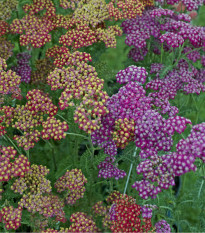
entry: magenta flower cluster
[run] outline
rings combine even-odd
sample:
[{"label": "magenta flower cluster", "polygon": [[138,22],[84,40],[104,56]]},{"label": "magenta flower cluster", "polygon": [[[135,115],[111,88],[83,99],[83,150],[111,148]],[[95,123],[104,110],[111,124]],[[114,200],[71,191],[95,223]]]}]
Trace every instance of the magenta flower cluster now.
[{"label": "magenta flower cluster", "polygon": [[21,53],[20,52],[17,56],[17,66],[13,67],[13,71],[14,71],[21,77],[21,81],[27,83],[29,83],[31,78],[31,68],[29,64],[29,60],[31,57],[31,55],[25,52]]}]

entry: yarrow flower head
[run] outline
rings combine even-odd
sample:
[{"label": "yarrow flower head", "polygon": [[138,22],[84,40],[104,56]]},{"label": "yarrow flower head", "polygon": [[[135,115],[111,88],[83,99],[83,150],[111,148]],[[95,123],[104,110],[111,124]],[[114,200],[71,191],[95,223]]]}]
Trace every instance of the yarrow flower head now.
[{"label": "yarrow flower head", "polygon": [[82,173],[82,171],[77,169],[72,169],[74,170],[68,171],[66,172],[64,176],[60,177],[57,181],[56,180],[55,187],[59,193],[60,192],[66,191],[67,192],[67,196],[65,197],[67,205],[68,204],[72,205],[77,202],[76,201],[84,196],[85,189],[84,184],[87,183],[87,180]]},{"label": "yarrow flower head", "polygon": [[19,53],[17,56],[18,61],[16,62],[18,63],[16,67],[13,67],[13,70],[21,77],[21,81],[26,82],[24,83],[29,83],[31,78],[31,68],[29,64],[29,60],[31,57],[31,55],[25,52],[23,53]]},{"label": "yarrow flower head", "polygon": [[15,230],[19,228],[21,224],[22,210],[22,208],[21,207],[15,208],[12,206],[5,206],[7,207],[3,207],[0,211],[0,222],[3,222],[5,224],[5,228],[8,230],[11,230],[9,229]]},{"label": "yarrow flower head", "polygon": [[114,4],[115,2],[116,1],[112,0],[107,6],[109,12],[109,16],[110,18],[115,20],[115,21],[123,19],[131,19],[136,17],[136,15],[137,15],[141,16],[143,11],[145,7],[145,3],[144,5],[141,1],[137,0],[137,1],[130,0],[126,1],[117,1],[117,6],[116,8]]},{"label": "yarrow flower head", "polygon": [[21,91],[19,87],[21,81],[21,77],[11,70],[5,71],[7,67],[6,62],[4,59],[0,58],[0,95],[5,95],[12,94],[12,97],[15,98],[21,99]]},{"label": "yarrow flower head", "polygon": [[69,228],[69,232],[100,232],[100,231],[97,227],[95,222],[93,221],[91,217],[86,214],[82,212],[79,212],[72,214],[70,218],[71,226]]},{"label": "yarrow flower head", "polygon": [[140,217],[141,213],[141,208],[140,206],[136,204],[136,200],[130,196],[129,196],[125,194],[121,194],[117,192],[113,192],[107,199],[107,202],[112,205],[111,206],[110,210],[107,216],[103,221],[107,220],[107,225],[111,230],[113,232],[144,232],[151,230],[152,226],[150,218],[143,218],[142,221]]},{"label": "yarrow flower head", "polygon": [[171,228],[169,224],[164,220],[161,220],[155,224],[156,232],[157,233],[171,233]]},{"label": "yarrow flower head", "polygon": [[27,171],[28,172],[30,169],[30,163],[27,158],[23,155],[18,155],[20,156],[16,157],[17,151],[12,147],[4,147],[0,148],[0,159],[1,163],[0,170],[0,182],[7,181],[14,177],[24,177]]},{"label": "yarrow flower head", "polygon": [[186,156],[190,157],[199,158],[205,163],[205,123],[200,123],[202,124],[194,125],[192,128],[190,135],[185,139],[181,139],[178,143],[176,149],[177,147],[177,153],[186,155]]},{"label": "yarrow flower head", "polygon": [[145,68],[143,67],[136,67],[138,66],[131,65],[125,69],[118,72],[116,76],[117,82],[119,82],[121,84],[129,83],[131,81],[136,81],[140,83],[140,84],[144,84],[146,80],[148,74]]}]

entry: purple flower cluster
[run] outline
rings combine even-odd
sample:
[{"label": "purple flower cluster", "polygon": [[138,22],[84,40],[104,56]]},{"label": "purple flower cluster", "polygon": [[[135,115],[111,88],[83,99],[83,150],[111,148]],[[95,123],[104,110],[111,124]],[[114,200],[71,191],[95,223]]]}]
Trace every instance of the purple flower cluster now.
[{"label": "purple flower cluster", "polygon": [[184,154],[187,156],[196,158],[196,157],[200,158],[205,164],[205,123],[201,123],[192,127],[192,130],[189,136],[185,139],[180,140],[176,147],[177,149],[177,153]]},{"label": "purple flower cluster", "polygon": [[[188,64],[185,60],[180,60],[176,68],[166,74],[163,80],[158,78],[151,80],[148,84],[147,82],[146,88],[149,88],[153,90],[158,90],[158,92],[151,93],[149,96],[154,98],[157,100],[155,101],[174,99],[176,95],[178,90],[182,89],[186,94],[193,93],[200,94],[200,92],[204,92],[205,91],[205,87],[203,84],[204,81],[202,77],[204,73],[204,69],[198,70],[193,66]],[[159,71],[152,69],[152,74],[155,70],[157,78],[159,75]]]},{"label": "purple flower cluster", "polygon": [[185,53],[186,54],[187,52],[187,57],[188,59],[194,62],[195,62],[200,59],[201,59],[201,56],[199,51],[195,50],[195,52],[192,48],[188,47],[185,47],[183,51],[183,53]]},{"label": "purple flower cluster", "polygon": [[152,218],[152,213],[153,209],[156,209],[158,207],[155,205],[145,204],[147,205],[142,206],[140,210],[142,214],[142,217],[145,218]]},{"label": "purple flower cluster", "polygon": [[[182,0],[181,2],[183,3],[188,11],[196,10],[200,7],[199,6],[203,5],[204,1],[205,0]],[[180,2],[180,0],[166,0],[166,3],[170,5],[172,5],[176,4]],[[159,4],[164,4],[165,2],[165,0],[156,0],[154,1],[161,3]]]},{"label": "purple flower cluster", "polygon": [[[194,49],[195,48],[204,47],[205,41],[205,32],[203,27],[197,27],[190,24],[190,17],[184,14],[178,14],[171,10],[160,8],[155,8],[153,9],[144,11],[142,16],[138,16],[134,19],[124,21],[121,26],[123,27],[123,32],[128,35],[126,37],[125,43],[130,46],[134,46],[134,48],[130,51],[129,56],[136,61],[143,60],[143,56],[146,56],[147,52],[147,40],[152,37],[155,43],[150,49],[155,53],[159,53],[157,46],[159,49],[164,41],[164,49],[167,51],[172,49],[178,47],[183,44],[185,40],[188,40]],[[166,32],[164,35],[164,30]]]},{"label": "purple flower cluster", "polygon": [[136,62],[143,60],[146,55],[147,55],[148,51],[149,50],[145,47],[141,49],[137,48],[133,48],[129,51],[128,56],[130,58],[131,58]]},{"label": "purple flower cluster", "polygon": [[27,83],[29,83],[31,78],[31,68],[29,64],[29,60],[31,57],[31,55],[25,52],[21,53],[20,52],[17,56],[18,61],[16,62],[18,63],[16,67],[13,67],[13,70],[21,77],[21,81]]},{"label": "purple flower cluster", "polygon": [[115,159],[115,157],[113,156],[109,156],[111,157],[106,157],[105,160],[98,165],[99,172],[98,177],[102,177],[106,179],[106,178],[110,178],[114,177],[117,181],[120,178],[122,178],[127,175],[126,174],[124,171],[117,168],[117,164],[114,165]]},{"label": "purple flower cluster", "polygon": [[152,151],[153,153],[150,158],[143,161],[137,166],[137,174],[143,174],[143,180],[135,182],[132,187],[139,191],[139,195],[144,199],[146,199],[150,196],[152,198],[156,198],[156,195],[164,189],[168,189],[170,185],[175,185],[174,176],[180,176],[192,170],[196,172],[196,166],[193,164],[195,160],[194,156],[181,153],[177,152],[173,152],[166,155],[158,156],[156,152]]},{"label": "purple flower cluster", "polygon": [[[119,89],[118,93],[109,98],[107,102],[107,108],[110,112],[102,117],[102,126],[92,134],[92,142],[104,149],[105,153],[109,154],[111,157],[106,158],[99,166],[100,171],[99,176],[104,178],[111,177],[118,179],[126,175],[114,165],[115,158],[114,157],[117,153],[117,148],[119,147],[123,148],[131,141],[135,141],[136,146],[142,149],[140,156],[147,159],[153,152],[157,154],[157,151],[169,151],[173,143],[172,137],[175,132],[182,133],[185,129],[187,124],[191,124],[191,121],[179,116],[175,116],[177,111],[173,109],[174,114],[167,119],[163,118],[157,110],[152,109],[153,105],[153,97],[145,95],[146,93],[143,87],[137,82],[131,81]],[[135,75],[136,78],[146,74],[146,71],[143,67],[131,69],[128,67],[125,72],[121,71],[117,75],[119,80],[119,74],[128,76],[128,80]],[[137,75],[136,69],[140,73]],[[122,78],[122,83],[126,78]],[[161,191],[157,188],[157,192]]]},{"label": "purple flower cluster", "polygon": [[168,46],[172,46],[170,47],[174,48],[178,47],[184,43],[184,41],[183,37],[172,32],[167,32],[167,33],[160,36],[159,39],[161,43],[162,43],[166,42]]},{"label": "purple flower cluster", "polygon": [[136,81],[140,83],[140,84],[144,84],[146,80],[146,78],[148,74],[146,71],[147,70],[143,67],[139,67],[132,65],[126,68],[127,69],[121,70],[119,71],[116,76],[117,82],[121,83],[119,84],[124,84],[132,81]]},{"label": "purple flower cluster", "polygon": [[164,220],[161,220],[155,224],[156,233],[171,233],[171,228],[169,224]]}]

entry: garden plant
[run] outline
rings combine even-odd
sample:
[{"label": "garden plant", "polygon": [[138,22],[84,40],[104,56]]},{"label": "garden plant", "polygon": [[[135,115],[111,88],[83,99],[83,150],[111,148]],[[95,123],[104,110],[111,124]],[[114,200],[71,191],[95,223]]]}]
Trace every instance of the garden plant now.
[{"label": "garden plant", "polygon": [[149,233],[190,232],[205,232],[205,16],[205,0],[0,0],[0,206],[0,232],[145,232]]}]

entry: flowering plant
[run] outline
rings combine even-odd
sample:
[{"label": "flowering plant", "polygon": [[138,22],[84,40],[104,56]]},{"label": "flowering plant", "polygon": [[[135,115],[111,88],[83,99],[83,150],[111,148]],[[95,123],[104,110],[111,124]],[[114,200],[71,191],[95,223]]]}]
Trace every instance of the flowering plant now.
[{"label": "flowering plant", "polygon": [[[58,0],[28,0],[24,1],[10,0],[0,0],[0,206],[0,231],[5,232],[136,232],[161,233],[187,231],[203,232],[205,224],[204,220],[205,140],[204,105],[205,79],[205,27],[197,25],[193,19],[200,16],[204,8],[204,0]],[[197,209],[197,220],[194,212],[193,208]]]}]

